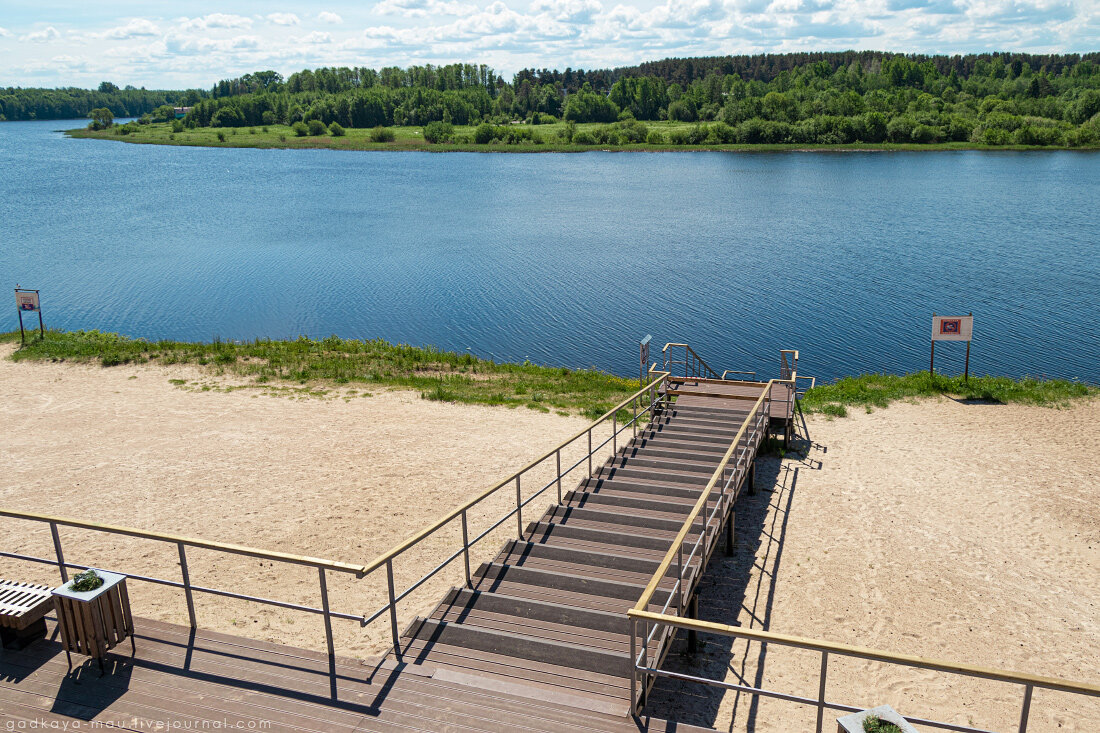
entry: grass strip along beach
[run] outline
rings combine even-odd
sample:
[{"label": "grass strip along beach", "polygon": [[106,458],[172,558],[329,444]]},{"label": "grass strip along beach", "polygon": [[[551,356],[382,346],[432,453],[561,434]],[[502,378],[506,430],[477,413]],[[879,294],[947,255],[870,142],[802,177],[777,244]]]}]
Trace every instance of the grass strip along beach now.
[{"label": "grass strip along beach", "polygon": [[[419,391],[424,399],[472,404],[497,405],[580,415],[594,419],[640,388],[638,381],[595,370],[498,362],[463,353],[370,340],[344,339],[333,336],[318,340],[303,337],[293,340],[260,339],[249,342],[208,342],[150,341],[97,331],[48,331],[43,341],[33,337],[13,354],[13,359],[99,363],[106,367],[129,363],[192,364],[209,369],[212,374],[249,377],[258,385],[294,384],[311,386],[311,394],[323,395],[328,387],[355,384]],[[921,371],[905,375],[867,374],[817,386],[807,392],[801,404],[805,412],[844,417],[850,408],[883,408],[896,401],[942,396],[958,399],[1061,407],[1074,399],[1100,394],[1099,388],[1071,380],[977,376],[966,379]],[[0,336],[0,343],[18,341],[18,331]]]}]

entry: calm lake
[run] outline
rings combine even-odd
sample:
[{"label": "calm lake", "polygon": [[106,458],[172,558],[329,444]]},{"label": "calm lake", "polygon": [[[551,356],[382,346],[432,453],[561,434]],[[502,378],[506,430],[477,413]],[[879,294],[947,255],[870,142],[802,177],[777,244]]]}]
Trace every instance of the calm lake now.
[{"label": "calm lake", "polygon": [[[779,348],[801,350],[800,373],[827,379],[858,372],[927,370],[931,314],[976,314],[971,372],[1060,376],[1100,383],[1100,154],[1076,152],[959,152],[818,154],[608,153],[515,155],[231,150],[150,146],[66,139],[58,131],[84,122],[0,123],[0,277],[5,285],[40,288],[48,327],[118,331],[133,336],[195,340],[341,336],[434,345],[503,360],[524,360],[637,374],[637,341],[649,332],[657,345],[683,339],[714,366],[776,374]],[[938,346],[937,367],[962,372],[963,344]],[[19,327],[11,294],[0,330]]]}]

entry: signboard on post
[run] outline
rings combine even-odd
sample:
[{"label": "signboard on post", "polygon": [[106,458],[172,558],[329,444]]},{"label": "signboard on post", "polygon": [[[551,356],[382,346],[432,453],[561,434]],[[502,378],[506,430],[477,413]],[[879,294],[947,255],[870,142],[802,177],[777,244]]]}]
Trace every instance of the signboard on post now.
[{"label": "signboard on post", "polygon": [[647,335],[640,343],[640,387],[646,386],[649,370],[649,352],[651,339],[651,335]]},{"label": "signboard on post", "polygon": [[25,331],[23,319],[24,314],[37,313],[39,322],[40,332],[40,337],[44,339],[44,328],[40,305],[39,290],[22,289],[17,287],[15,289],[15,295],[20,326],[21,338],[21,343],[25,343]]},{"label": "signboard on post", "polygon": [[970,345],[973,333],[973,317],[972,313],[965,316],[938,316],[933,313],[932,329],[930,372],[934,374],[934,358],[936,341],[965,341],[967,345],[964,372],[964,380],[968,382],[968,376]]}]

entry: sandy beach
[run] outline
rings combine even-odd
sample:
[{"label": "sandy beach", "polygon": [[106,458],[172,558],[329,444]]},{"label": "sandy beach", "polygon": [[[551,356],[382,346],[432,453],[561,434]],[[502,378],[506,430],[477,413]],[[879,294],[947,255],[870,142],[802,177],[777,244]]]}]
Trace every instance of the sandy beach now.
[{"label": "sandy beach", "polygon": [[[1097,506],[1100,400],[1083,401],[1068,409],[966,404],[942,398],[834,420],[810,418],[806,455],[761,461],[757,494],[738,506],[738,547],[732,559],[717,554],[700,596],[702,618],[899,652],[1093,682],[1100,678],[1100,510]],[[256,389],[234,390],[194,368],[13,363],[6,345],[0,354],[0,507],[67,516],[363,564],[584,427],[585,419],[531,411],[435,403],[408,392],[336,392],[325,398],[271,397]],[[839,659],[830,668],[828,699],[847,703],[892,704],[904,714],[928,716],[1000,730],[1018,721],[1021,691],[1013,686]],[[809,697],[817,694],[818,655],[707,638],[695,660],[673,655],[672,666]],[[679,720],[735,731],[791,731],[812,729],[813,709],[687,685],[663,687],[652,698],[655,708],[677,708]],[[195,550],[189,554],[193,582],[317,606],[316,571]],[[315,616],[199,595],[197,620],[206,628],[318,649],[324,648],[323,627]],[[67,560],[173,579],[180,577],[175,546],[64,529]],[[1093,731],[1100,722],[1100,703],[1037,691],[1029,730]],[[333,609],[362,615],[384,605],[384,585],[381,577],[331,577]],[[409,584],[459,545],[457,522],[395,564],[398,586]],[[131,593],[137,615],[186,624],[183,594],[168,588],[136,583]],[[383,619],[362,630],[354,621],[335,624],[337,653],[367,658],[383,650],[389,631]],[[0,547],[51,559],[53,555],[46,527],[0,518]],[[460,562],[414,594],[402,608],[402,623],[431,607],[444,589],[460,581]],[[0,576],[57,584],[56,569],[0,559]],[[470,514],[474,528],[489,526],[515,498],[507,490]],[[516,528],[509,521],[478,548],[474,559],[487,559]],[[532,517],[553,499],[550,493],[530,507]]]}]

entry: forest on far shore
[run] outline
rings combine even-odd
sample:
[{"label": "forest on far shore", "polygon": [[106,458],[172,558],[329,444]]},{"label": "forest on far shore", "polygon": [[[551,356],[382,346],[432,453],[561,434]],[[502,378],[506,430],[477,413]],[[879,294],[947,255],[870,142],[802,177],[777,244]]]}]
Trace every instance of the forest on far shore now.
[{"label": "forest on far shore", "polygon": [[[611,123],[599,144],[646,143],[644,127],[631,121],[698,123],[713,144],[971,143],[985,145],[1100,146],[1100,53],[1077,55],[981,54],[946,57],[867,52],[835,52],[671,59],[611,70],[522,70],[509,83],[487,66],[467,64],[381,69],[346,67],[305,70],[286,77],[269,70],[220,81],[209,90],[152,92],[101,85],[81,103],[92,104],[78,116],[107,111],[116,116],[141,116],[144,122],[172,122],[172,106],[192,107],[176,124],[184,129],[320,124],[330,129],[433,125],[433,143],[481,143],[460,138],[456,128],[485,125],[496,129],[507,124]],[[25,90],[0,88],[0,114],[9,119],[44,118],[33,100],[81,90]]]}]

